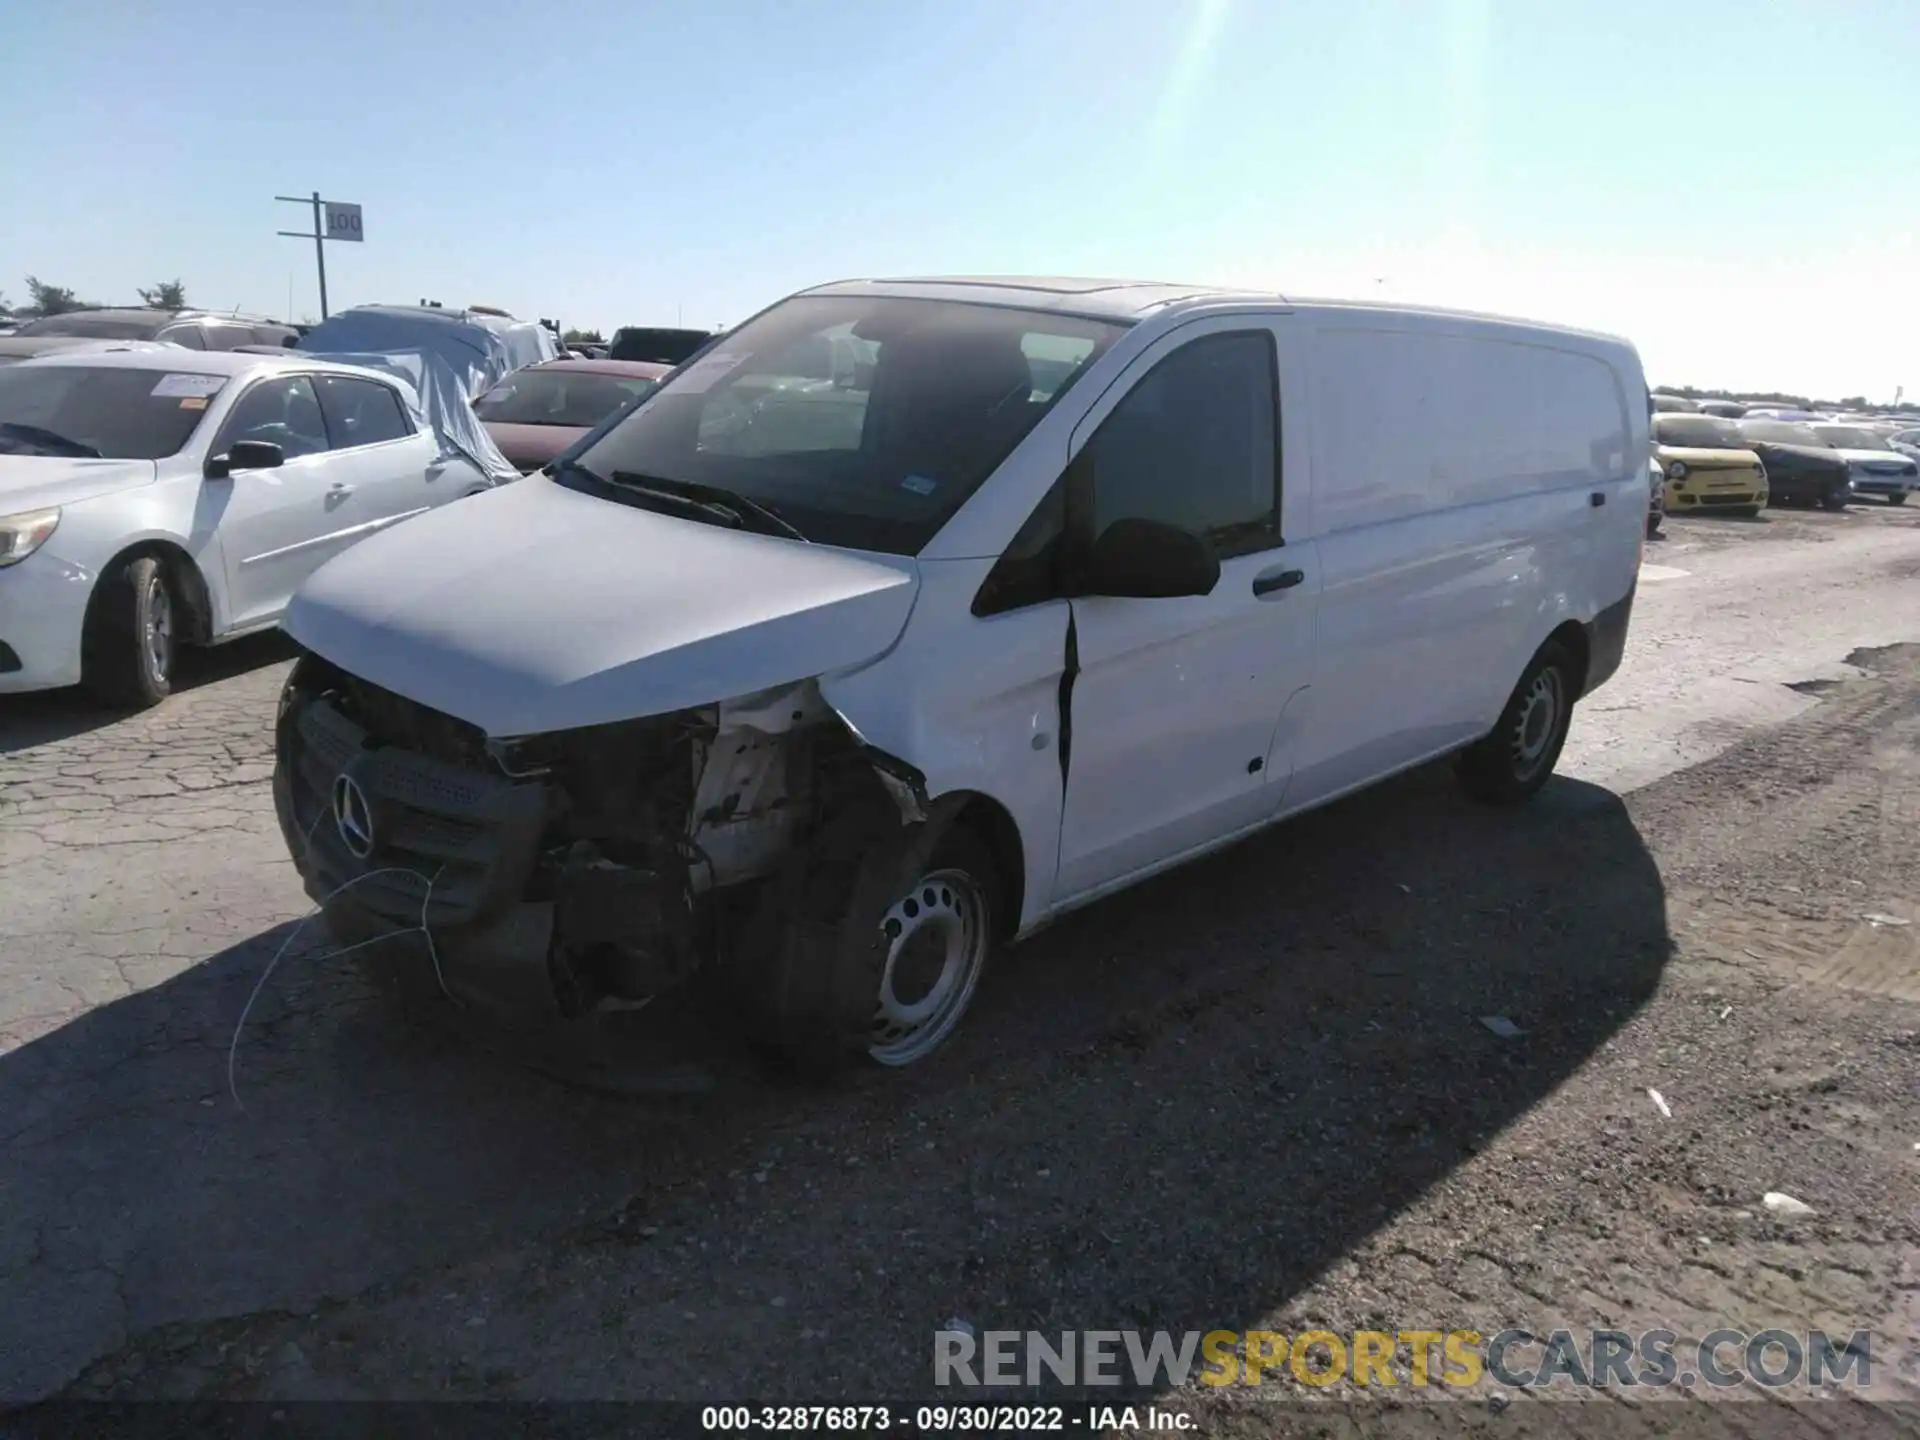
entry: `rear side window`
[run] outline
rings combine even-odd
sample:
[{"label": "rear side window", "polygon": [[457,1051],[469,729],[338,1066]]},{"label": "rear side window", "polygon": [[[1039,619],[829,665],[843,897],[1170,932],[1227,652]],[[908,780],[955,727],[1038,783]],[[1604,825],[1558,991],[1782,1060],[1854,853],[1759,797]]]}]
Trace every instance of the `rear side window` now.
[{"label": "rear side window", "polygon": [[207,348],[205,341],[198,325],[186,324],[161,332],[157,338],[163,341],[178,344],[190,349],[203,350]]},{"label": "rear side window", "polygon": [[1273,341],[1265,331],[1217,335],[1192,342],[1165,359],[1137,383],[1101,425],[1078,459],[1088,476],[1093,539],[1117,520],[1133,518],[1161,521],[1207,538],[1223,558],[1270,548],[1280,543],[1276,368]]},{"label": "rear side window", "polygon": [[407,437],[414,433],[395,392],[380,382],[340,376],[320,376],[317,388],[334,449],[342,449],[375,444]]},{"label": "rear side window", "polygon": [[243,345],[254,343],[254,332],[251,327],[234,323],[210,322],[206,326],[205,347],[212,350],[231,350]]}]

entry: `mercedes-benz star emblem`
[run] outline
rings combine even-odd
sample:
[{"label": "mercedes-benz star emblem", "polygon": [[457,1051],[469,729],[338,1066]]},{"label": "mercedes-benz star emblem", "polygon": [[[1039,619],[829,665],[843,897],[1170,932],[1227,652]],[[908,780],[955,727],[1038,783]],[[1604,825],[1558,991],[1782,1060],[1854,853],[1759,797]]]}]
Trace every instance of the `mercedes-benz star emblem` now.
[{"label": "mercedes-benz star emblem", "polygon": [[366,795],[356,781],[347,775],[340,775],[332,786],[332,808],[337,832],[348,851],[358,859],[365,860],[372,854],[375,842],[372,808]]}]

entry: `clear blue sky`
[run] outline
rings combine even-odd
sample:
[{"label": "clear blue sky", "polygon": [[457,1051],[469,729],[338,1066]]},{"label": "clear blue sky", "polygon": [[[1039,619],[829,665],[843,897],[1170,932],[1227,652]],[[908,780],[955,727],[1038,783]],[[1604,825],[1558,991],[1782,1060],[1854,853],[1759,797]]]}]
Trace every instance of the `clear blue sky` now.
[{"label": "clear blue sky", "polygon": [[969,0],[832,0],[505,4],[500,0],[19,1],[0,22],[0,133],[5,139],[0,295],[23,304],[28,272],[105,301],[178,275],[194,301],[282,314],[317,312],[311,245],[274,236],[308,218],[272,196],[313,191],[365,205],[368,243],[329,246],[331,301],[482,302],[583,325],[732,322],[794,287],[851,275],[961,271],[1124,275],[1466,305],[1608,328],[1636,340],[1656,381],[1854,393],[1920,393],[1920,32],[1918,0],[1403,0]]}]

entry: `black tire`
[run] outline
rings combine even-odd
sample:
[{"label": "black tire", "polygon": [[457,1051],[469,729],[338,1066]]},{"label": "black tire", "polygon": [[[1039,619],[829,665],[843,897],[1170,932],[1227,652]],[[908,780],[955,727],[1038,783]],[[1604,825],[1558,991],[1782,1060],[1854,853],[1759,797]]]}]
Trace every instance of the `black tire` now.
[{"label": "black tire", "polygon": [[1905,504],[1907,497],[1907,492],[1898,492],[1896,493],[1890,493],[1887,497],[1887,503],[1891,506],[1900,506]]},{"label": "black tire", "polygon": [[[972,829],[957,824],[942,835],[913,877],[902,877],[903,836],[895,817],[874,817],[853,866],[833,862],[852,832],[814,847],[825,866],[809,865],[800,886],[774,886],[755,925],[761,936],[727,966],[734,1013],[744,1012],[747,1037],[764,1053],[812,1080],[823,1080],[857,1067],[904,1068],[920,1063],[948,1040],[963,1020],[992,955],[1005,892],[991,849]],[[893,1046],[888,1054],[880,1042],[881,990],[895,938],[881,928],[930,876],[962,874],[972,881],[977,907],[966,933],[981,935],[983,948],[961,967],[971,975],[950,1006],[938,1005],[923,1048]]]},{"label": "black tire", "polygon": [[[1580,668],[1566,646],[1551,640],[1538,651],[1514,689],[1496,725],[1489,734],[1459,754],[1457,772],[1464,788],[1475,798],[1489,804],[1512,805],[1531,798],[1551,776],[1565,742],[1581,681]],[[1537,688],[1544,685],[1554,691],[1551,711],[1541,712]],[[1534,724],[1544,725],[1544,731],[1535,732]]]},{"label": "black tire", "polygon": [[142,710],[158,704],[170,694],[178,645],[178,622],[181,615],[176,589],[162,561],[150,555],[119,561],[101,576],[88,606],[82,633],[82,686],[96,698],[115,708]]},{"label": "black tire", "polygon": [[1845,510],[1848,502],[1848,494],[1846,490],[1838,487],[1831,487],[1822,491],[1820,497],[1820,506],[1831,513]]}]

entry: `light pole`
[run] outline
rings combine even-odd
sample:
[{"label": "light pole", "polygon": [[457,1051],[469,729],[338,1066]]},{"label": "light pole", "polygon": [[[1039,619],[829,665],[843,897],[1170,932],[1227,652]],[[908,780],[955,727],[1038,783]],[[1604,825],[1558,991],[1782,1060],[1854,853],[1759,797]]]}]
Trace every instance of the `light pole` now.
[{"label": "light pole", "polygon": [[364,241],[362,210],[360,204],[326,201],[315,191],[308,197],[275,197],[278,202],[312,206],[313,228],[311,232],[277,232],[280,236],[313,240],[315,248],[321,320],[326,320],[329,314],[326,279],[324,243],[329,239],[358,242]]}]

